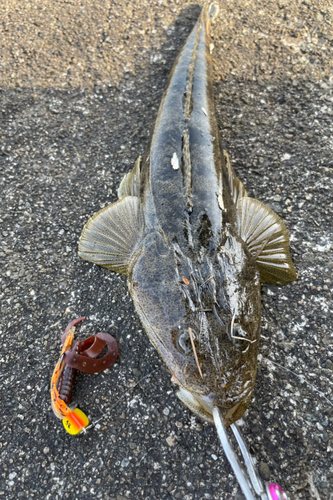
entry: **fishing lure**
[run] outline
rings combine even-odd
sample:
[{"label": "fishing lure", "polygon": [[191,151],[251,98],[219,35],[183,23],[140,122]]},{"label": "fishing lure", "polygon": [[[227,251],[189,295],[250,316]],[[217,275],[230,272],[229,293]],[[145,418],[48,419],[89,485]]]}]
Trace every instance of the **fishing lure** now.
[{"label": "fishing lure", "polygon": [[[70,406],[74,383],[76,370],[82,371],[86,373],[96,373],[104,370],[110,367],[117,359],[119,352],[118,346],[116,340],[110,335],[106,333],[98,333],[81,342],[74,342],[75,325],[86,318],[82,317],[71,321],[66,328],[62,336],[62,341],[63,345],[60,356],[52,375],[50,388],[52,409],[57,418],[61,419],[67,432],[72,435],[76,435],[87,429],[89,425],[89,418],[78,408],[74,408]],[[102,357],[98,357],[106,350],[106,352]]]}]

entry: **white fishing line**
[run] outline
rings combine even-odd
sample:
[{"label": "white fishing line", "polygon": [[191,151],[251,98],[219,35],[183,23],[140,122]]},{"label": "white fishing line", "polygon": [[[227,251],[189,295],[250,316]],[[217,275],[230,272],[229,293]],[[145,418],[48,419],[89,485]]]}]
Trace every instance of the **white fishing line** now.
[{"label": "white fishing line", "polygon": [[301,380],[301,382],[302,382],[309,386],[312,390],[316,392],[322,397],[323,397],[330,406],[333,407],[333,403],[328,399],[324,393],[323,393],[309,382],[306,379],[304,375],[300,375],[290,369],[283,366],[278,363],[271,360],[272,359],[262,357],[262,359],[275,365],[282,369],[291,373]]}]

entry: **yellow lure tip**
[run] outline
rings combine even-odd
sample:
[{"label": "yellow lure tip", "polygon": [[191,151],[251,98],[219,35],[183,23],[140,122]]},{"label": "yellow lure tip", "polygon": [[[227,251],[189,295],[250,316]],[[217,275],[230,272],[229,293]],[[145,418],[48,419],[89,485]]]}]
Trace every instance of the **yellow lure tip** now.
[{"label": "yellow lure tip", "polygon": [[65,429],[69,434],[74,435],[78,435],[85,428],[89,425],[89,420],[87,416],[78,408],[73,411],[62,420]]}]

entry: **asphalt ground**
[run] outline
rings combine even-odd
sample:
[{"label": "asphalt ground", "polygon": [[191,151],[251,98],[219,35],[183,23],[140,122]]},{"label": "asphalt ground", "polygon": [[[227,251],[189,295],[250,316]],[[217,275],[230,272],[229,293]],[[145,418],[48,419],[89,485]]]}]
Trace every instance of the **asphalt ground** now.
[{"label": "asphalt ground", "polygon": [[[0,288],[1,308],[0,499],[148,499],[235,499],[239,488],[219,444],[214,427],[193,416],[177,398],[167,370],[144,333],[127,290],[126,279],[78,259],[77,244],[83,225],[94,212],[116,200],[119,182],[145,148],[167,78],[175,58],[200,13],[200,5],[182,1],[134,2],[8,0],[0,4],[1,215]],[[220,1],[221,13],[213,29],[214,91],[223,147],[228,151],[235,169],[251,195],[270,205],[284,220],[291,233],[291,247],[299,279],[281,289],[265,285],[262,292],[263,307],[262,334],[255,395],[241,427],[263,475],[282,484],[292,499],[333,499],[333,367],[332,328],[333,98],[332,88],[333,68],[333,9],[329,1],[253,1]],[[80,437],[70,437],[52,413],[49,396],[50,377],[60,352],[60,336],[71,319],[87,316],[76,336],[81,339],[103,330],[117,337],[121,355],[114,366],[100,375],[78,375],[74,398],[93,421],[105,414],[97,428]]]}]

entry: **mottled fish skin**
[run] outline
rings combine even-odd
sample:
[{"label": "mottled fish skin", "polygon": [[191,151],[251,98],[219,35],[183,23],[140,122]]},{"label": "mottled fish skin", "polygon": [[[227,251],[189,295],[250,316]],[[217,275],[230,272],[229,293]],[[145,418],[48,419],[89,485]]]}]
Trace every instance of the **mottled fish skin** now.
[{"label": "mottled fish skin", "polygon": [[150,339],[170,369],[173,381],[180,386],[178,394],[181,400],[199,416],[212,423],[212,406],[218,406],[227,426],[240,418],[250,403],[256,376],[261,311],[260,281],[271,281],[281,285],[296,278],[289,252],[288,231],[277,215],[259,201],[249,198],[243,185],[235,175],[221,147],[214,109],[209,42],[209,31],[214,8],[206,5],[177,59],[162,99],[153,131],[145,156],[123,180],[119,189],[119,201],[96,214],[84,227],[78,251],[81,257],[127,275],[129,288],[137,311]]},{"label": "mottled fish skin", "polygon": [[[221,168],[226,162],[220,147],[218,129],[215,114],[211,70],[211,57],[209,51],[209,20],[203,12],[176,61],[160,106],[148,150],[143,160],[141,169],[144,180],[141,193],[143,202],[149,209],[145,213],[152,213],[151,205],[155,209],[152,224],[162,229],[168,241],[172,241],[176,238],[181,247],[186,247],[193,242],[195,252],[200,248],[202,239],[214,246],[221,237],[223,225],[220,208],[217,202],[218,193],[222,190],[228,209],[223,216],[224,222],[235,222],[235,214],[231,207],[231,199],[226,170]],[[171,166],[171,159],[175,153],[181,166],[176,172]],[[186,235],[187,230],[192,234]]]},{"label": "mottled fish skin", "polygon": [[[149,148],[142,162],[142,181],[141,198],[146,221],[147,235],[139,257],[133,265],[129,277],[129,287],[138,312],[151,340],[169,367],[177,383],[188,392],[199,395],[200,401],[208,400],[199,415],[211,421],[211,404],[218,405],[225,417],[226,423],[231,423],[242,415],[250,401],[256,374],[256,362],[260,329],[260,292],[259,279],[254,260],[237,234],[235,207],[231,196],[224,156],[221,149],[214,108],[209,47],[209,20],[202,14],[176,61],[159,109]],[[234,324],[250,342],[231,338],[230,330],[232,319],[236,313]],[[199,373],[189,338],[189,327],[195,337],[195,347],[203,377]],[[181,167],[175,171],[170,162],[175,152]],[[218,195],[223,197],[224,210],[219,206]],[[190,280],[189,286],[182,281],[182,275]]]}]

